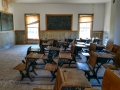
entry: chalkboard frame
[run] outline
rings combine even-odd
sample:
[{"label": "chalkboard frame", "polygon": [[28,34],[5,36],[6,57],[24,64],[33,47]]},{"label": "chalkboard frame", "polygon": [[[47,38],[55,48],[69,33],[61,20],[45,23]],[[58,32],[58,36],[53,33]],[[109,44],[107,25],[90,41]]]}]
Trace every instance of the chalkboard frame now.
[{"label": "chalkboard frame", "polygon": [[[49,31],[72,31],[72,26],[73,18],[73,14],[46,14],[46,30]],[[68,17],[69,17],[70,21],[67,23],[70,23],[69,28],[71,29],[58,29],[60,28],[54,29],[49,29],[48,25],[49,21],[48,23],[48,17],[65,17],[63,18]]]},{"label": "chalkboard frame", "polygon": [[14,27],[13,22],[13,14],[11,13],[4,12],[0,12],[0,31],[7,31],[14,30],[14,28],[13,25]]}]

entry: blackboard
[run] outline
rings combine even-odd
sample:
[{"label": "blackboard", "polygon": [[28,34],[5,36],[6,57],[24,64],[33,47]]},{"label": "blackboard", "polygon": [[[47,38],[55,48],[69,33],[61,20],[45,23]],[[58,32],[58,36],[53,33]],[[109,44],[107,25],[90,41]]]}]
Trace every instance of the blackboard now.
[{"label": "blackboard", "polygon": [[0,12],[0,30],[3,31],[13,30],[13,15],[11,14]]},{"label": "blackboard", "polygon": [[51,14],[53,15],[46,15],[46,29],[49,30],[71,30],[72,28],[72,15],[71,14],[69,15],[57,15],[59,14],[55,15]]}]

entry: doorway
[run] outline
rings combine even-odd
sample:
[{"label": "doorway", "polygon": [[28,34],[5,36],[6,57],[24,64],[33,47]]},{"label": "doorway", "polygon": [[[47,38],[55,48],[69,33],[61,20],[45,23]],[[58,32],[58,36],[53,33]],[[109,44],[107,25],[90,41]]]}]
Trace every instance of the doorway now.
[{"label": "doorway", "polygon": [[40,21],[39,16],[40,18],[39,14],[25,14],[25,21],[26,35],[26,43],[28,43],[33,44],[31,43],[38,44],[39,43],[40,31],[39,33],[40,29]]}]

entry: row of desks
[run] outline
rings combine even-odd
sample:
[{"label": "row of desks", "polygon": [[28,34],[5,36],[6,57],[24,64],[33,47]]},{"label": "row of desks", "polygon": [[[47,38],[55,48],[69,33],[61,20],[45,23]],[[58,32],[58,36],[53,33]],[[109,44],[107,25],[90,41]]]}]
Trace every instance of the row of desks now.
[{"label": "row of desks", "polygon": [[[91,85],[87,79],[84,75],[84,74],[81,70],[75,69],[77,70],[65,69],[63,68],[62,70],[62,68],[58,70],[57,75],[56,81],[55,83],[54,90],[59,90],[61,88],[65,88],[69,87],[73,88],[72,87],[76,88],[80,88],[82,89],[91,87]],[[109,58],[110,59],[113,59],[114,57],[114,55],[101,52],[96,52],[97,56],[98,60],[97,58],[97,63],[101,63],[101,65],[107,62]],[[35,59],[35,60],[40,58],[44,55],[42,54],[38,54],[32,53],[28,55],[27,58],[28,59]],[[114,71],[116,75],[120,75],[120,72],[116,71]],[[61,55],[63,54],[59,54],[59,57],[63,56]],[[53,48],[55,49],[53,50],[59,50],[57,49]],[[97,74],[98,69],[96,72]],[[100,68],[99,66],[98,70]]]}]

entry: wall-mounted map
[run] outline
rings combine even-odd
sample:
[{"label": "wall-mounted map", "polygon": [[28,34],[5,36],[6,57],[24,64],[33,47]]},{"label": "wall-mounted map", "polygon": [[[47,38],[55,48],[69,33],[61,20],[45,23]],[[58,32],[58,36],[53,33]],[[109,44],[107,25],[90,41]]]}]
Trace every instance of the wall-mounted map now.
[{"label": "wall-mounted map", "polygon": [[66,14],[68,15],[64,14],[47,14],[46,17],[46,30],[72,30],[72,14]]},{"label": "wall-mounted map", "polygon": [[12,14],[8,14],[1,12],[0,13],[0,30],[3,31],[13,30],[13,15]]}]

